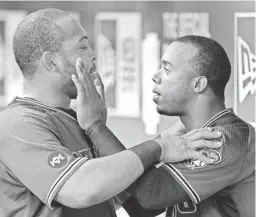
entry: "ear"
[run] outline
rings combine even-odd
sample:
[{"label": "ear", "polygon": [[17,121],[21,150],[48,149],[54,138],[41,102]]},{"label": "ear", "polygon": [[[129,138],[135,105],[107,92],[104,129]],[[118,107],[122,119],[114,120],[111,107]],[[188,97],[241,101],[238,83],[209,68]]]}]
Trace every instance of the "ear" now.
[{"label": "ear", "polygon": [[42,58],[44,66],[46,67],[48,71],[54,71],[56,67],[56,65],[54,57],[55,57],[54,53],[49,52],[45,52],[43,55],[43,60]]},{"label": "ear", "polygon": [[208,82],[207,78],[205,76],[202,76],[195,78],[193,86],[193,89],[195,93],[199,93],[203,91],[204,91],[207,86]]}]

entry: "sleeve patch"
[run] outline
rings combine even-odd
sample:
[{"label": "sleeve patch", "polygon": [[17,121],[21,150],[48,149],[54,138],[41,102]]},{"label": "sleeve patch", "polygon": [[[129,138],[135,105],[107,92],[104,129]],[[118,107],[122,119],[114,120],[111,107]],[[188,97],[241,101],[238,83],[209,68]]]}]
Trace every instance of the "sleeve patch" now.
[{"label": "sleeve patch", "polygon": [[50,154],[48,158],[48,165],[53,168],[60,168],[66,165],[67,163],[67,158],[63,153],[57,152],[53,152],[55,153]]},{"label": "sleeve patch", "polygon": [[[198,151],[200,152],[206,156],[207,157],[213,160],[215,161],[211,164],[216,164],[220,162],[221,162],[221,154],[217,151],[209,148],[205,148]],[[195,160],[186,161],[188,162],[186,166],[186,167],[191,169],[192,170],[202,168],[208,165],[207,164],[207,163],[200,161],[202,160],[193,159]]]}]

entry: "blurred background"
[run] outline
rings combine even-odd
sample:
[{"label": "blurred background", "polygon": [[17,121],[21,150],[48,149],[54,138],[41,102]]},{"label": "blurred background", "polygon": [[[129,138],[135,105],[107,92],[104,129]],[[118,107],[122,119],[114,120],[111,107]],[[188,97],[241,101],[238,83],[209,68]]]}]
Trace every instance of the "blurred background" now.
[{"label": "blurred background", "polygon": [[226,90],[226,107],[233,107],[236,113],[249,122],[255,124],[256,97],[255,93],[256,87],[256,61],[255,54],[256,26],[255,1],[156,1],[63,1],[1,1],[0,6],[0,105],[2,109],[14,96],[22,95],[22,76],[12,54],[12,36],[19,22],[28,14],[43,8],[58,8],[72,13],[81,23],[88,35],[90,44],[97,54],[97,66],[105,84],[107,104],[109,113],[108,126],[127,147],[132,146],[153,137],[176,122],[178,118],[159,116],[156,112],[151,90],[153,84],[151,77],[159,68],[159,60],[167,45],[178,37],[189,34],[195,34],[210,37],[219,42],[227,52],[232,64],[232,75]]}]

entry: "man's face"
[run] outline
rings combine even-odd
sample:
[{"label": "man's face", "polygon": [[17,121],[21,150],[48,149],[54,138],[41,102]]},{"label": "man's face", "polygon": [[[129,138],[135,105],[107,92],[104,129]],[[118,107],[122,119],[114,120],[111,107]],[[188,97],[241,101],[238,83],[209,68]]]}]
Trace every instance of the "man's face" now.
[{"label": "man's face", "polygon": [[77,75],[76,68],[76,62],[79,57],[82,61],[84,63],[84,67],[86,71],[85,73],[91,73],[96,70],[95,59],[95,53],[91,48],[88,42],[88,38],[86,33],[77,20],[71,17],[61,20],[59,24],[61,28],[61,33],[60,38],[63,42],[63,53],[61,54],[58,62],[59,66],[59,73],[61,76],[61,84],[64,91],[69,97],[71,99],[75,99],[77,96],[77,91],[75,85],[71,78],[72,73]]},{"label": "man's face", "polygon": [[153,101],[155,102],[157,107],[157,111],[161,114],[172,116],[181,116],[185,112],[188,107],[188,103],[192,100],[193,96],[193,92],[192,81],[196,74],[193,69],[193,65],[191,62],[191,58],[197,54],[197,49],[190,45],[185,44],[177,42],[173,42],[167,49],[164,54],[161,61],[161,67],[159,71],[153,76],[153,80],[155,84],[153,90],[155,94],[153,97]]}]

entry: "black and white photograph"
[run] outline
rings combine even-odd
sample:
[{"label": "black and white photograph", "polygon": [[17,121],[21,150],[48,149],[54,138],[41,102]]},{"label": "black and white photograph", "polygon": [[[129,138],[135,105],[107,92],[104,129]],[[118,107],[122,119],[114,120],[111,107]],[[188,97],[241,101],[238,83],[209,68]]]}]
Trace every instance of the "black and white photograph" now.
[{"label": "black and white photograph", "polygon": [[255,217],[255,194],[256,78],[256,0],[236,1],[181,0],[173,1],[123,1],[119,0],[107,1],[26,1],[0,0],[0,217]]}]

